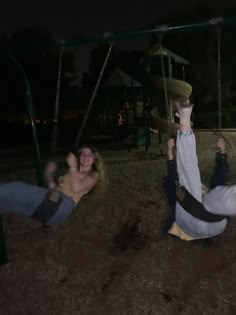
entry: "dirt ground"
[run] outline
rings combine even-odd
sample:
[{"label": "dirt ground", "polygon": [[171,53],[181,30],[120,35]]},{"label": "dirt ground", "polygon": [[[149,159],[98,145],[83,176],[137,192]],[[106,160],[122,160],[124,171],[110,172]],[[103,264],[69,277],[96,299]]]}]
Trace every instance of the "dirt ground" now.
[{"label": "dirt ground", "polygon": [[[164,145],[157,146],[153,137],[151,149],[146,153],[142,147],[138,149],[102,152],[105,160],[110,182],[105,193],[94,194],[84,198],[73,213],[63,225],[44,230],[38,222],[9,215],[3,215],[9,260],[9,264],[0,266],[0,315],[79,315],[158,314],[164,315],[181,314],[195,315],[202,314],[236,314],[236,233],[236,219],[231,219],[224,234],[211,240],[198,242],[184,242],[170,236],[162,236],[161,231],[168,208],[162,189],[162,178],[165,173],[166,158]],[[22,150],[20,152],[0,151],[1,181],[19,179],[35,183],[35,170],[30,152]],[[211,133],[197,133],[199,163],[204,183],[209,179],[213,165],[215,134]],[[226,133],[231,148],[229,154],[232,167],[232,179],[236,181],[236,174],[234,167],[236,160],[236,151],[234,146],[236,134]],[[138,235],[136,230],[129,234],[123,233],[133,226],[138,228]],[[62,158],[58,156],[58,161],[63,165]],[[140,222],[135,225],[138,216]]]}]

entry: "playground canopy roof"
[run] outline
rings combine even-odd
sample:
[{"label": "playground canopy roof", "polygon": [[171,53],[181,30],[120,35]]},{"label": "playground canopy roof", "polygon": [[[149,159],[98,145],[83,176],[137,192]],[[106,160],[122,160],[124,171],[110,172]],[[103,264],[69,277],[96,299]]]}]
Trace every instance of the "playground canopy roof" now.
[{"label": "playground canopy roof", "polygon": [[153,50],[149,52],[149,55],[152,57],[163,55],[164,56],[170,57],[176,63],[185,65],[189,65],[190,63],[189,61],[173,52],[172,51],[167,49],[163,47],[162,48],[158,48]]},{"label": "playground canopy roof", "polygon": [[113,88],[114,88],[121,87],[119,88],[128,87],[142,87],[142,84],[138,81],[133,78],[119,68],[116,68],[111,75],[107,80],[104,85],[104,87]]}]

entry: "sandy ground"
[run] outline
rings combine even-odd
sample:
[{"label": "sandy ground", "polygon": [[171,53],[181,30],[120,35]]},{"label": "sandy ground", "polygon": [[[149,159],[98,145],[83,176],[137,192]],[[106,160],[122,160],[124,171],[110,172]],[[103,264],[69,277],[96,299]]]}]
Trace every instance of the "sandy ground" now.
[{"label": "sandy ground", "polygon": [[[225,232],[217,238],[204,242],[188,243],[169,236],[162,237],[160,230],[166,217],[168,207],[162,189],[162,178],[165,173],[165,145],[156,146],[156,137],[152,137],[152,147],[145,153],[143,146],[137,149],[103,152],[110,181],[105,194],[94,194],[82,200],[73,214],[63,225],[48,230],[41,228],[40,224],[31,220],[8,215],[3,216],[9,259],[9,264],[0,266],[0,315],[36,315],[129,314],[133,315],[146,314],[192,314],[236,314],[236,265],[235,238],[236,219],[231,219]],[[35,174],[33,162],[29,153],[25,154],[23,150],[10,156],[5,150],[0,153],[1,180],[19,179],[35,183]],[[213,132],[205,133],[197,133],[199,164],[204,182],[208,181],[212,170],[216,138]],[[232,179],[236,181],[236,172],[234,167],[236,160],[236,133],[225,133],[231,147],[229,155],[232,168]],[[128,222],[132,226],[138,216],[140,217],[139,234],[130,234],[121,245],[121,238],[116,237]],[[61,157],[57,158],[63,165]]]}]

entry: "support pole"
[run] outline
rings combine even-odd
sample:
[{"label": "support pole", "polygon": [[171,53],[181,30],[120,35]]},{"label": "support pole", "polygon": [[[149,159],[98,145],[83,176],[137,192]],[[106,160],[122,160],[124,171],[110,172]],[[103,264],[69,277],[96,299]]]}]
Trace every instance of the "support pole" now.
[{"label": "support pole", "polygon": [[1,216],[0,217],[0,265],[5,264],[8,262],[8,257],[6,243],[4,231],[3,224]]},{"label": "support pole", "polygon": [[94,102],[95,96],[96,98],[97,91],[100,85],[101,80],[103,75],[109,58],[114,43],[113,41],[110,45],[105,59],[101,70],[99,76],[92,94],[83,120],[75,141],[73,149],[75,153],[80,143],[83,133],[85,127],[91,110]]},{"label": "support pole", "polygon": [[52,153],[56,153],[57,144],[58,134],[58,124],[59,116],[60,98],[60,94],[61,80],[62,64],[62,60],[63,52],[64,48],[61,48],[59,54],[58,72],[57,81],[56,94],[54,110],[53,126],[52,131],[51,150]]},{"label": "support pole", "polygon": [[36,170],[37,181],[39,186],[43,186],[43,175],[41,162],[40,157],[39,143],[38,142],[37,131],[35,122],[35,118],[33,104],[32,95],[30,85],[26,75],[22,66],[11,53],[8,56],[10,60],[12,60],[21,76],[24,83],[25,84],[26,94],[27,107],[30,120],[32,129],[33,141],[34,155]]},{"label": "support pole", "polygon": [[144,130],[145,136],[145,151],[148,151],[150,144],[150,137],[149,122],[149,113],[147,112],[145,112],[144,122],[145,122]]},{"label": "support pole", "polygon": [[127,40],[149,36],[155,34],[160,34],[172,32],[177,32],[192,31],[200,29],[204,29],[216,25],[221,24],[227,26],[227,25],[232,26],[236,26],[236,17],[235,16],[231,17],[214,17],[208,20],[191,24],[177,25],[158,25],[152,28],[143,29],[137,30],[130,30],[122,32],[106,32],[101,34],[97,34],[90,36],[83,36],[76,38],[68,40],[55,40],[49,43],[39,43],[31,48],[46,47],[67,47],[72,46],[70,47],[86,44],[97,42],[111,41],[120,40]]}]

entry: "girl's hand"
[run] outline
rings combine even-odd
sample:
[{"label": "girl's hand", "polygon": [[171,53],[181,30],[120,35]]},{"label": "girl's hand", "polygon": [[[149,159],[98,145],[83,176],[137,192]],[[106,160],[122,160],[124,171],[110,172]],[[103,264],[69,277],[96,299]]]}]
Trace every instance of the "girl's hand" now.
[{"label": "girl's hand", "polygon": [[225,140],[222,138],[218,138],[217,141],[217,146],[218,150],[222,153],[225,153],[225,145],[226,147]]},{"label": "girl's hand", "polygon": [[69,168],[76,169],[77,169],[78,165],[78,162],[76,156],[72,153],[70,152],[67,156],[66,160],[69,167]]},{"label": "girl's hand", "polygon": [[175,146],[175,139],[174,138],[170,138],[169,140],[168,138],[167,144],[168,150],[173,150],[173,149]]},{"label": "girl's hand", "polygon": [[49,161],[46,166],[44,172],[44,177],[46,184],[49,189],[54,189],[56,186],[57,185],[55,181],[55,173],[57,169],[57,164],[55,162],[51,161]]},{"label": "girl's hand", "polygon": [[57,164],[53,161],[49,161],[46,166],[45,169],[44,174],[46,178],[52,177],[55,172],[56,172],[57,168]]}]

